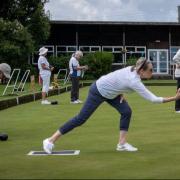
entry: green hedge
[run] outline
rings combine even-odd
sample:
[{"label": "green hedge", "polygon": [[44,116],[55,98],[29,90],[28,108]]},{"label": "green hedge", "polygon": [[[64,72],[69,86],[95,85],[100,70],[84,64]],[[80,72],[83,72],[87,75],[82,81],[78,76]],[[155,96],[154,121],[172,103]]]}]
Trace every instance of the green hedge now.
[{"label": "green hedge", "polygon": [[96,79],[103,75],[108,73],[111,72],[113,59],[114,58],[112,53],[104,52],[94,52],[96,53],[91,53],[86,55],[82,58],[81,63],[82,65],[86,65],[85,64],[89,66],[89,70],[85,73],[85,79]]},{"label": "green hedge", "polygon": [[[96,79],[103,75],[108,73],[111,72],[111,68],[113,60],[113,58],[114,58],[112,53],[104,52],[94,52],[96,53],[91,53],[85,54],[81,60],[80,61],[80,65],[88,65],[89,69],[85,74],[84,79]],[[62,69],[69,68],[69,61],[71,57],[71,54],[67,54],[69,55],[64,55],[59,57],[55,57],[51,56],[48,60],[51,65],[55,67],[55,71],[52,73],[57,73],[59,69]]]},{"label": "green hedge", "polygon": [[54,71],[54,73],[57,73],[59,69],[65,69],[69,67],[69,61],[71,57],[71,55],[67,54],[68,55],[63,55],[59,57],[51,56],[48,58],[48,60],[50,64],[51,65],[55,68]]},{"label": "green hedge", "polygon": [[134,57],[130,57],[130,58],[126,60],[126,66],[130,66],[135,65],[138,59],[139,58]]}]

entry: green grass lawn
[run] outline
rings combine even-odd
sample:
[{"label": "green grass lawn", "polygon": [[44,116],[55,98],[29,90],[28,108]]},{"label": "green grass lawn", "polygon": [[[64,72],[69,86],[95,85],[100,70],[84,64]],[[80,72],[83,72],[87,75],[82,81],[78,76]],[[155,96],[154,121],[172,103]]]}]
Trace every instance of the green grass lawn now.
[{"label": "green grass lawn", "polygon": [[[26,83],[24,89],[24,91],[20,92],[16,91],[12,94],[13,87],[11,87],[7,88],[7,90],[4,96],[2,96],[3,93],[6,86],[7,85],[2,85],[1,83],[0,88],[0,100],[10,99],[15,97],[27,94],[33,93],[33,91],[31,89],[30,83]],[[35,85],[35,92],[39,92],[41,90],[41,86],[37,83]]]},{"label": "green grass lawn", "polygon": [[[119,131],[119,114],[111,107],[105,103],[99,107],[97,111],[92,116],[87,123],[66,135],[59,141],[56,144],[55,150],[74,149],[81,150],[80,155],[76,156],[27,156],[26,154],[32,150],[42,150],[42,140],[50,135],[61,125],[70,118],[74,116],[80,109],[82,105],[73,105],[69,103],[70,101],[69,93],[65,93],[58,96],[51,97],[48,99],[60,101],[58,106],[42,106],[39,101],[21,105],[15,107],[0,111],[0,132],[7,132],[9,135],[9,140],[6,142],[0,142],[0,179],[93,179],[171,179],[180,178],[180,114],[174,113],[174,102],[163,104],[153,104],[143,99],[135,93],[126,96],[130,105],[133,110],[133,115],[128,137],[128,142],[139,148],[139,152],[118,152],[115,150],[118,139]],[[175,91],[175,87],[165,86],[159,87],[148,87],[157,95],[167,96],[174,95]],[[80,94],[83,101],[87,95],[88,88],[82,88]]]},{"label": "green grass lawn", "polygon": [[[34,88],[34,92],[32,89],[30,83],[27,82],[24,87],[24,91],[20,92],[22,91],[14,91],[14,92],[12,95],[13,87],[8,87],[6,92],[4,96],[1,95],[3,94],[5,87],[6,89],[6,85],[4,85],[0,84],[0,101],[3,100],[9,99],[20,96],[29,94],[37,92],[40,92],[42,87],[36,82]],[[70,86],[71,84],[71,82],[69,82],[64,85],[64,82],[63,81],[59,81],[58,83],[60,88],[67,86]],[[92,80],[84,80],[79,82],[84,82],[91,83],[94,81]],[[18,83],[17,83],[18,85],[20,84]],[[50,86],[52,86],[51,84]]]}]

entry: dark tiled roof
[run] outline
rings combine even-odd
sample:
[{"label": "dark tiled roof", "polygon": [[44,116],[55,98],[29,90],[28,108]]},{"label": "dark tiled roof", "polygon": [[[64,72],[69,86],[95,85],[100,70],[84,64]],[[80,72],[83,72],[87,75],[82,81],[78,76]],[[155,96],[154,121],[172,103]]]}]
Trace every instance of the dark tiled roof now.
[{"label": "dark tiled roof", "polygon": [[180,23],[178,22],[139,22],[131,21],[133,22],[123,21],[118,21],[120,22],[116,21],[66,21],[62,20],[56,21],[52,20],[54,21],[51,21],[51,24],[69,24],[86,25],[137,25],[135,26],[140,25],[145,25],[158,26],[156,25],[165,26],[180,26]]}]

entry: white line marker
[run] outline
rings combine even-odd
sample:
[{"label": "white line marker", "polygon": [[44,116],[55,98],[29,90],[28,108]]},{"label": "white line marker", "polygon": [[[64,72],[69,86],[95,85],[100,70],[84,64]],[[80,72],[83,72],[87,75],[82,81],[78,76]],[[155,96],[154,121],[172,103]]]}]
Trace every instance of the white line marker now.
[{"label": "white line marker", "polygon": [[55,155],[59,155],[63,156],[72,155],[79,155],[80,154],[80,150],[63,150],[59,151],[55,151],[51,153],[53,154],[47,154],[46,152],[42,151],[31,151],[26,155],[37,156],[43,156],[52,155],[50,156]]}]

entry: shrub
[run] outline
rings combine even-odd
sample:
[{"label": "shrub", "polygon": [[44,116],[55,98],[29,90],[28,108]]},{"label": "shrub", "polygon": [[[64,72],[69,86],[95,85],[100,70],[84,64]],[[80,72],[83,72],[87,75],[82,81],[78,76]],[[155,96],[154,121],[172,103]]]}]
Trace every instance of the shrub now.
[{"label": "shrub", "polygon": [[85,73],[85,79],[96,79],[105,74],[109,73],[111,70],[111,68],[113,60],[113,55],[112,53],[102,52],[96,52],[94,53],[90,53],[86,55],[82,58],[81,63],[82,65],[86,65],[85,64],[89,66],[89,70]]},{"label": "shrub", "polygon": [[[113,59],[113,54],[105,52],[94,52],[96,53],[91,53],[85,54],[81,60],[80,61],[80,65],[87,65],[89,66],[89,70],[85,73],[84,79],[96,79],[103,75],[108,73],[111,71],[111,67]],[[51,65],[55,67],[55,69],[53,72],[53,73],[57,73],[59,69],[69,69],[69,61],[72,55],[73,54],[66,54],[68,55],[63,55],[59,57],[55,57],[51,56],[48,60]]]},{"label": "shrub", "polygon": [[50,64],[51,65],[55,68],[53,72],[53,73],[57,73],[59,69],[68,69],[69,65],[69,61],[71,57],[71,55],[67,54],[68,55],[63,55],[59,57],[52,56],[49,58],[48,59],[48,60]]},{"label": "shrub", "polygon": [[130,58],[126,60],[126,66],[130,66],[135,65],[138,59],[139,58],[134,57],[130,57]]},{"label": "shrub", "polygon": [[0,20],[0,40],[1,38],[0,45],[0,62],[5,62],[9,64],[12,68],[14,67],[18,67],[22,64],[26,63],[28,56],[33,50],[33,43],[34,43],[31,37],[31,35],[28,31],[26,27],[24,27],[21,23],[16,20],[12,21],[14,22],[3,20],[1,17]]}]

